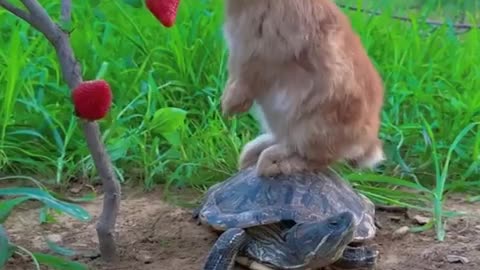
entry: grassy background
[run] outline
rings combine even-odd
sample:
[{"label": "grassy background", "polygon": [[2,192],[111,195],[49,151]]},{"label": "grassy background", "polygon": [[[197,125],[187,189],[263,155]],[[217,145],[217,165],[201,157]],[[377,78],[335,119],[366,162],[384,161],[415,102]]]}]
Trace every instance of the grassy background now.
[{"label": "grassy background", "polygon": [[[90,1],[74,2],[74,30],[71,36],[76,55],[81,62],[85,79],[94,79],[103,63],[109,66],[103,78],[110,82],[114,93],[114,103],[111,113],[101,124],[109,151],[121,180],[151,188],[157,183],[194,186],[209,185],[235,172],[238,153],[243,144],[258,133],[257,125],[249,115],[230,120],[222,119],[219,109],[219,99],[226,77],[225,63],[227,56],[221,30],[223,0],[184,0],[181,4],[176,26],[170,29],[163,28],[139,1]],[[458,36],[449,26],[434,28],[422,23],[421,17],[452,20],[463,18],[467,23],[480,24],[478,1],[405,1],[342,1],[338,2],[384,11],[382,16],[369,16],[358,12],[346,11],[369,53],[385,80],[386,96],[381,133],[389,159],[380,171],[369,173],[356,173],[340,167],[345,175],[370,197],[382,201],[400,201],[418,204],[420,199],[400,191],[399,187],[407,187],[427,192],[440,204],[444,191],[479,191],[480,135],[476,123],[480,121],[480,36],[478,28]],[[41,35],[0,8],[0,171],[6,174],[34,175],[46,183],[66,185],[72,178],[85,177],[97,182],[95,170],[73,112],[69,90],[62,80],[54,52]],[[187,112],[185,124],[174,133],[161,135],[148,126],[148,121],[157,110],[167,107],[179,108]],[[411,17],[415,22],[407,23],[389,18],[390,10]],[[58,17],[59,1],[42,1],[52,15]]]}]

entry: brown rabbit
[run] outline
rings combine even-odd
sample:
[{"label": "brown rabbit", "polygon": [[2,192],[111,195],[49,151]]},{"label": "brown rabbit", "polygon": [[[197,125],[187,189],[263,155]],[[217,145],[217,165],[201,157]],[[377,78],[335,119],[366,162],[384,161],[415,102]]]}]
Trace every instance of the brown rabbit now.
[{"label": "brown rabbit", "polygon": [[258,106],[265,133],[245,145],[240,156],[239,167],[243,168],[256,165],[257,175],[270,176],[277,174],[289,174],[301,171],[316,171],[324,169],[333,163],[342,160],[360,168],[372,168],[384,160],[383,145],[378,136],[383,98],[383,82],[369,58],[358,36],[353,30],[348,19],[331,0],[226,0],[226,17],[224,31],[230,54],[228,61],[229,76],[222,97],[222,112],[227,116],[247,112],[254,103]]}]

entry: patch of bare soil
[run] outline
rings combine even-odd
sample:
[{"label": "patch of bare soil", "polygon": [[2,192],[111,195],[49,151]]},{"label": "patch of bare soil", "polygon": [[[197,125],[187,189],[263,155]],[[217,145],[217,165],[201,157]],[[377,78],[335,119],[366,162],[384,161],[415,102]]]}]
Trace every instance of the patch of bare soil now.
[{"label": "patch of bare soil", "polygon": [[449,210],[460,211],[468,215],[447,220],[445,241],[439,242],[435,240],[435,234],[433,230],[421,233],[408,233],[402,236],[394,233],[404,226],[414,227],[419,225],[415,217],[416,213],[410,210],[407,214],[401,215],[392,213],[378,212],[377,216],[383,228],[378,231],[375,241],[379,246],[381,256],[379,262],[378,269],[385,270],[431,270],[435,269],[456,270],[469,270],[480,269],[480,211],[479,204],[473,204],[465,202],[461,197],[455,196],[447,201],[446,206]]},{"label": "patch of bare soil", "polygon": [[[191,218],[191,210],[171,205],[162,200],[159,193],[136,195],[131,193],[122,200],[121,211],[117,226],[119,251],[122,259],[115,265],[109,266],[103,265],[99,259],[94,257],[88,258],[83,257],[79,260],[87,263],[91,269],[106,270],[114,269],[147,270],[192,270],[201,269],[206,256],[216,238],[215,234],[205,227],[197,225]],[[442,243],[435,241],[434,232],[397,234],[393,232],[404,226],[417,226],[413,213],[396,213],[380,211],[376,215],[381,226],[374,241],[380,249],[379,270],[480,270],[480,211],[478,205],[469,204],[457,198],[448,200],[447,207],[452,210],[468,212],[470,216],[448,220],[446,240]],[[101,210],[102,202],[101,198],[83,206],[95,217],[90,223],[83,223],[64,216],[58,218],[58,223],[50,225],[38,225],[38,211],[34,209],[19,210],[9,219],[6,227],[12,240],[32,250],[41,251],[47,250],[43,237],[45,234],[62,245],[80,252],[92,252],[97,246],[95,223]],[[32,262],[17,256],[7,264],[7,270],[34,269]]]}]

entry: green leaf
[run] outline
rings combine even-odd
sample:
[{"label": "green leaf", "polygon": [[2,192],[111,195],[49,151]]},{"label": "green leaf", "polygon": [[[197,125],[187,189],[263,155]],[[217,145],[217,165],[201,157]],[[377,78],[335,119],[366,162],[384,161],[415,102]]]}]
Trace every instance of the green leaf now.
[{"label": "green leaf", "polygon": [[53,268],[59,270],[86,270],[88,269],[86,265],[76,262],[71,261],[58,256],[50,255],[42,253],[32,253],[39,263]]},{"label": "green leaf", "polygon": [[4,201],[0,203],[0,224],[6,223],[5,222],[10,215],[10,214],[14,207],[30,199],[29,197],[19,197],[17,198],[16,198]]},{"label": "green leaf", "polygon": [[49,207],[65,213],[79,220],[86,221],[90,220],[91,216],[86,210],[79,206],[73,204],[60,201],[56,199],[48,193],[40,189],[34,188],[5,188],[0,190],[0,196],[25,196],[34,199],[38,200],[44,203]]},{"label": "green leaf", "polygon": [[70,249],[63,247],[48,239],[45,239],[46,242],[49,248],[54,252],[60,255],[65,256],[71,256],[75,255],[76,252]]},{"label": "green leaf", "polygon": [[99,0],[90,0],[89,3],[90,1],[90,6],[93,7],[95,7],[99,5],[101,1]]},{"label": "green leaf", "polygon": [[153,118],[150,123],[150,129],[154,132],[161,135],[170,133],[175,131],[179,128],[184,126],[184,121],[186,117],[187,112],[181,109],[172,107],[168,107],[166,108],[161,108],[155,112]]},{"label": "green leaf", "polygon": [[108,62],[104,61],[101,66],[98,72],[97,73],[96,78],[97,80],[103,78],[108,70],[109,64]]},{"label": "green leaf", "polygon": [[418,233],[427,231],[433,228],[433,220],[432,220],[427,223],[421,226],[417,226],[412,228],[411,227],[409,231],[413,233]]},{"label": "green leaf", "polygon": [[41,224],[50,223],[55,223],[56,221],[55,216],[51,214],[48,207],[46,206],[44,207],[42,207],[39,214],[39,220]]},{"label": "green leaf", "polygon": [[124,3],[132,7],[137,8],[142,8],[143,6],[142,1],[140,0],[123,0]]},{"label": "green leaf", "polygon": [[467,201],[473,203],[471,202],[476,202],[480,201],[480,195],[478,196],[473,196],[469,197]]},{"label": "green leaf", "polygon": [[9,259],[13,254],[14,253],[14,249],[12,245],[10,245],[10,244],[6,230],[4,229],[3,225],[0,224],[0,269],[4,269],[4,267]]},{"label": "green leaf", "polygon": [[169,133],[164,133],[163,136],[171,145],[175,146],[179,146],[181,143],[181,138],[178,132],[167,132]]},{"label": "green leaf", "polygon": [[94,192],[90,192],[80,197],[73,197],[67,196],[63,194],[52,191],[49,191],[50,194],[56,198],[67,202],[89,202],[93,201],[96,197]]},{"label": "green leaf", "polygon": [[345,178],[353,182],[364,182],[381,183],[394,185],[406,187],[410,188],[414,190],[420,190],[425,192],[430,193],[430,191],[417,183],[404,180],[399,178],[381,175],[377,175],[372,173],[353,173],[346,176]]},{"label": "green leaf", "polygon": [[72,32],[73,28],[73,24],[74,25],[72,21],[66,21],[68,22],[63,21],[59,21],[58,24],[60,28],[63,32],[69,33]]}]

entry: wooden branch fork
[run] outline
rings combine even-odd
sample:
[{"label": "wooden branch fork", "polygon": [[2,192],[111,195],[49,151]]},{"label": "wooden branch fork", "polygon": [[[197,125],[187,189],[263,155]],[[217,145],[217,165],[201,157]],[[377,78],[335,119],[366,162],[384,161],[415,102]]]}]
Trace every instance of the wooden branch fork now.
[{"label": "wooden branch fork", "polygon": [[[86,139],[87,145],[97,170],[102,180],[104,195],[103,208],[96,227],[99,243],[100,254],[105,261],[110,262],[114,261],[117,257],[116,247],[114,237],[114,231],[120,204],[121,192],[120,186],[113,171],[112,164],[101,138],[101,132],[98,124],[94,121],[80,119],[84,135]],[[14,5],[7,0],[0,0],[0,6],[4,8],[14,15],[22,19],[44,35],[54,48],[58,58],[64,80],[72,91],[83,82],[80,65],[75,58],[73,50],[70,43],[69,34],[53,21],[47,12],[37,0],[20,0],[26,9],[22,9]],[[67,25],[71,22],[72,5],[71,0],[61,0],[61,23]]]}]

